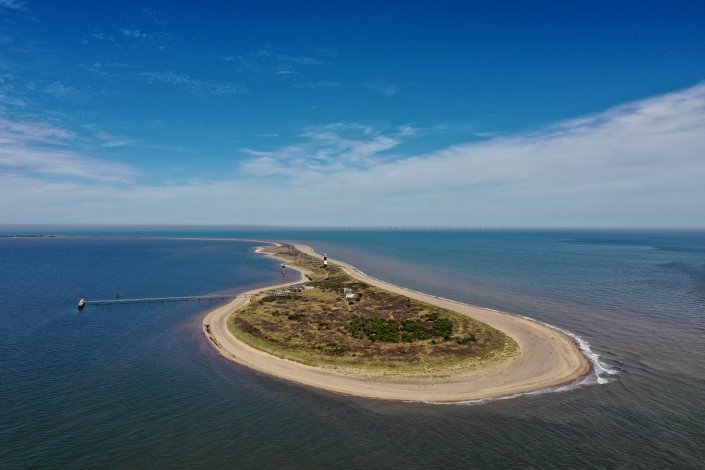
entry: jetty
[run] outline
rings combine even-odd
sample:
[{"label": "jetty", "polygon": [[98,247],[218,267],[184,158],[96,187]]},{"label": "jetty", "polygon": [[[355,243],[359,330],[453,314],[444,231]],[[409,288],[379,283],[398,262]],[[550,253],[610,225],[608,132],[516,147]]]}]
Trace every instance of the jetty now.
[{"label": "jetty", "polygon": [[80,299],[77,305],[78,310],[82,310],[87,305],[103,305],[124,304],[147,303],[160,303],[171,302],[194,301],[208,301],[233,299],[239,295],[237,294],[224,294],[222,295],[210,295],[188,296],[157,297],[143,298],[127,298],[123,299],[117,298],[113,299],[93,300]]}]

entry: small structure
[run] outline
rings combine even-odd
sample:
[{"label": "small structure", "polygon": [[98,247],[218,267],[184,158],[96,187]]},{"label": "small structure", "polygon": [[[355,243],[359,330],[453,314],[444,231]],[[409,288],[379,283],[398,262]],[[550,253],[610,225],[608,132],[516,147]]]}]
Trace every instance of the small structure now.
[{"label": "small structure", "polygon": [[308,285],[303,285],[303,289],[306,290],[311,290],[315,289],[315,286],[310,285],[306,284]]},{"label": "small structure", "polygon": [[290,292],[289,290],[277,289],[279,290],[275,290],[274,295],[277,296],[287,296],[291,293]]},{"label": "small structure", "polygon": [[351,299],[355,298],[355,294],[353,290],[352,289],[348,287],[344,287],[343,290],[343,298],[346,299]]}]

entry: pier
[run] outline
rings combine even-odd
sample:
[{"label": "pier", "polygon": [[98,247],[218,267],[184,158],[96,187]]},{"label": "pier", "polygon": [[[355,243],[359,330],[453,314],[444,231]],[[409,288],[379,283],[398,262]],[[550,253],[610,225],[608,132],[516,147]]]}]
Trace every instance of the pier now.
[{"label": "pier", "polygon": [[170,302],[193,301],[202,301],[225,300],[237,298],[238,294],[230,294],[226,295],[211,295],[189,296],[160,297],[144,298],[136,298],[93,300],[80,299],[77,305],[78,310],[82,310],[87,305],[102,305],[123,304],[146,303],[161,303]]}]

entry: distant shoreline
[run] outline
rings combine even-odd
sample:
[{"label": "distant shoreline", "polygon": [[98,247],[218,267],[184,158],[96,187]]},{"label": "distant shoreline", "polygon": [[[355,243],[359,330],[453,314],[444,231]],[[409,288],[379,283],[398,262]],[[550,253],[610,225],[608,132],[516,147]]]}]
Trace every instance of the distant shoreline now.
[{"label": "distant shoreline", "polygon": [[[390,400],[440,402],[452,402],[496,398],[530,392],[571,383],[589,374],[593,367],[572,339],[558,330],[531,320],[506,313],[474,306],[410,290],[370,277],[352,266],[342,262],[330,260],[345,270],[347,274],[365,283],[471,317],[500,330],[515,340],[519,346],[519,354],[491,369],[479,370],[474,374],[431,381],[414,380],[408,381],[381,381],[339,372],[332,369],[314,367],[279,358],[245,344],[228,330],[227,321],[230,315],[247,304],[251,296],[263,291],[300,282],[305,279],[306,272],[295,266],[291,266],[302,272],[299,279],[278,285],[264,287],[241,294],[231,302],[208,313],[202,323],[204,334],[223,357],[262,373],[312,387],[348,395]],[[322,258],[309,247],[302,245],[294,245],[299,251]]]}]

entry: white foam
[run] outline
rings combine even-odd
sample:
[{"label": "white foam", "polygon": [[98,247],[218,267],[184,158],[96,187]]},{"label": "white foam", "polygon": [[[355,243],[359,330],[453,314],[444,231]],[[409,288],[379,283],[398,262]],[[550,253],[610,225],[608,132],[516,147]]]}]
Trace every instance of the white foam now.
[{"label": "white foam", "polygon": [[[455,402],[425,402],[430,404],[463,405],[479,405],[493,401],[510,399],[525,396],[541,395],[547,393],[554,393],[568,391],[586,385],[601,385],[614,381],[603,375],[617,375],[620,371],[601,361],[600,355],[593,351],[589,343],[577,335],[569,331],[527,316],[514,315],[521,318],[538,323],[561,332],[574,340],[582,352],[592,363],[592,373],[571,383],[532,391],[499,397]],[[396,286],[406,291],[461,305],[469,305],[460,301],[426,293],[416,290],[401,286]],[[369,278],[387,285],[394,285],[367,274],[351,265],[345,265]],[[492,308],[475,306],[474,307],[502,314],[507,313]]]},{"label": "white foam", "polygon": [[524,396],[536,396],[551,393],[556,393],[569,391],[577,388],[577,386],[582,385],[583,381],[579,380],[569,384],[545,388],[533,391],[513,394],[504,396],[487,398],[472,400],[467,400],[455,402],[437,402],[429,401],[423,403],[442,405],[453,405],[474,406],[496,401],[513,399]]},{"label": "white foam", "polygon": [[[600,355],[593,351],[589,343],[585,340],[573,333],[569,331],[529,317],[523,316],[519,316],[522,318],[539,323],[543,325],[561,332],[570,337],[576,342],[583,353],[592,362],[594,373],[599,380],[604,374],[613,375],[617,375],[619,370],[611,367],[605,363],[601,361]],[[608,383],[606,382],[600,382],[598,379],[598,383]]]},{"label": "white foam", "polygon": [[604,384],[613,381],[608,379],[600,377],[595,374],[590,374],[571,383],[532,391],[497,397],[451,402],[440,402],[428,401],[423,403],[438,405],[450,405],[475,406],[484,404],[495,401],[506,400],[527,396],[536,396],[551,393],[558,393],[570,391],[585,385]]},{"label": "white foam", "polygon": [[535,396],[550,393],[558,393],[573,390],[582,386],[607,384],[615,380],[603,376],[605,375],[612,376],[618,374],[619,370],[611,367],[600,360],[600,356],[592,350],[588,342],[571,332],[567,330],[521,315],[516,316],[542,324],[543,325],[561,332],[572,338],[576,342],[583,353],[591,362],[593,366],[593,373],[588,375],[568,384],[550,387],[533,391],[520,393],[499,397],[460,401],[456,402],[437,402],[429,401],[424,403],[430,404],[475,406],[495,401],[512,399],[524,396]]}]

